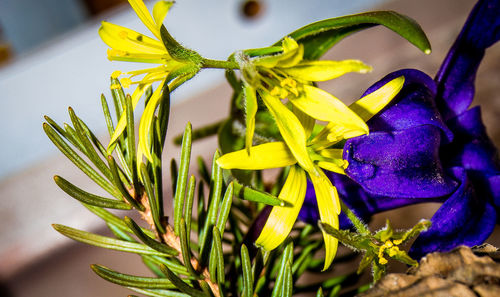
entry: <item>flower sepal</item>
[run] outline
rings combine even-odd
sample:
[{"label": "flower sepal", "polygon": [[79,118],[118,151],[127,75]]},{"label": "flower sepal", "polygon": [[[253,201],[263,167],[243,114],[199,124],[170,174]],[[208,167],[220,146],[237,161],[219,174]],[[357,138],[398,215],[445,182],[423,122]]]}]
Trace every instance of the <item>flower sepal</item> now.
[{"label": "flower sepal", "polygon": [[385,227],[380,230],[373,233],[364,225],[354,224],[357,228],[356,233],[349,230],[342,230],[320,222],[319,225],[324,232],[336,238],[345,245],[356,251],[365,253],[359,265],[357,272],[359,274],[371,265],[373,273],[373,281],[375,282],[385,275],[389,258],[411,266],[417,266],[418,262],[410,257],[405,250],[400,249],[400,246],[405,244],[412,238],[417,236],[422,232],[427,230],[430,226],[431,222],[427,220],[422,220],[410,229],[406,230],[394,230],[388,220]]}]

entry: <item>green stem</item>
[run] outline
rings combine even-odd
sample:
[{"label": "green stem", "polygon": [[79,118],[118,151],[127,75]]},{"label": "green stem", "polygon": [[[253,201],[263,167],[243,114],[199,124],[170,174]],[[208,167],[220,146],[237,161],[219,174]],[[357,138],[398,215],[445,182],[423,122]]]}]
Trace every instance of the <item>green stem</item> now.
[{"label": "green stem", "polygon": [[240,69],[239,64],[233,61],[227,61],[217,60],[207,59],[203,58],[201,65],[201,68],[210,68],[229,69]]},{"label": "green stem", "polygon": [[[196,129],[195,128],[192,132],[192,139],[193,141],[201,139],[206,137],[211,136],[217,133],[220,127],[226,120],[225,118],[224,120],[209,124],[203,127]],[[183,134],[180,134],[174,138],[174,144],[179,145],[182,143]]]},{"label": "green stem", "polygon": [[356,216],[342,200],[340,200],[341,208],[348,218],[352,223],[357,231],[362,235],[367,235],[371,234],[370,230],[368,230],[367,226],[363,223],[361,219]]}]

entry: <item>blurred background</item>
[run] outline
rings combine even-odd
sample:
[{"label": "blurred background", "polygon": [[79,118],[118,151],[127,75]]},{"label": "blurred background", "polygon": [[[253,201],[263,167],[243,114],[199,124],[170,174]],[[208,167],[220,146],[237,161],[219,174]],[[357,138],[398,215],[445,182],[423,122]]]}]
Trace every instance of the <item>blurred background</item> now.
[{"label": "blurred background", "polygon": [[[59,223],[86,230],[102,231],[105,227],[74,200],[67,196],[53,183],[52,176],[57,174],[92,192],[97,188],[54,148],[42,130],[43,115],[48,115],[59,123],[69,121],[66,108],[71,105],[80,117],[99,135],[106,137],[99,99],[102,92],[108,96],[110,74],[115,70],[135,69],[134,65],[108,61],[106,57],[107,46],[100,40],[97,32],[102,19],[143,32],[147,32],[125,0],[0,0],[0,138],[2,142],[0,163],[0,296],[126,296],[130,291],[101,280],[90,271],[89,264],[99,263],[126,273],[146,273],[138,259],[72,242],[51,229],[50,223]],[[410,16],[419,22],[431,41],[433,53],[428,57],[387,29],[375,28],[357,34],[341,43],[328,53],[327,59],[356,58],[374,66],[375,72],[362,76],[352,75],[321,86],[347,102],[359,97],[364,89],[387,73],[400,68],[417,68],[433,75],[460,29],[475,0],[414,1],[408,0],[312,0],[308,1],[294,0],[224,0],[210,1],[178,0],[167,17],[165,24],[173,36],[186,46],[209,58],[224,59],[235,50],[267,46],[295,29],[317,20],[374,9],[391,9]],[[231,91],[224,83],[224,71],[206,70],[173,94],[174,103],[170,126],[170,137],[181,132],[188,119],[197,127],[226,117]],[[478,76],[478,92],[476,102],[486,106],[482,112],[491,137],[500,146],[500,103],[498,84],[500,80],[500,48],[498,43],[488,51]],[[429,218],[437,205],[410,207],[387,215],[400,223],[397,227],[410,227],[423,216]],[[216,146],[214,138],[195,143],[193,155],[211,156]],[[167,159],[177,156],[177,148],[169,144]],[[374,219],[373,226],[382,225],[384,220]],[[146,1],[150,8],[154,1]]]}]

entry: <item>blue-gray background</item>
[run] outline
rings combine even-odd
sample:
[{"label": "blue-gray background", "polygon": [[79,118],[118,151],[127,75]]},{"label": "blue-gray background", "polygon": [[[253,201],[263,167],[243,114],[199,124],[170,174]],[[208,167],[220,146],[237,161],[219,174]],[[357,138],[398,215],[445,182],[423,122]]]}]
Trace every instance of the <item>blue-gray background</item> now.
[{"label": "blue-gray background", "polygon": [[[15,55],[11,62],[0,68],[0,138],[2,142],[0,153],[0,180],[11,174],[19,172],[56,151],[41,130],[43,115],[47,114],[59,122],[68,121],[66,106],[72,106],[91,127],[99,132],[105,129],[99,110],[99,97],[102,92],[107,93],[109,76],[116,69],[126,70],[144,66],[115,62],[111,63],[106,58],[106,47],[100,40],[96,32],[102,19],[143,32],[147,32],[131,9],[126,5],[117,8],[105,14],[91,18],[84,5],[78,0],[0,0],[0,26],[3,31],[3,39],[10,43]],[[235,50],[266,46],[299,27],[317,20],[353,13],[368,9],[384,0],[287,0],[263,0],[264,8],[261,16],[251,22],[242,18],[240,12],[241,1],[231,0],[203,1],[189,0],[178,0],[165,21],[168,30],[186,46],[196,50],[206,57],[224,59]],[[223,71],[206,71],[197,78],[176,92],[173,97],[177,102],[223,80]]]}]

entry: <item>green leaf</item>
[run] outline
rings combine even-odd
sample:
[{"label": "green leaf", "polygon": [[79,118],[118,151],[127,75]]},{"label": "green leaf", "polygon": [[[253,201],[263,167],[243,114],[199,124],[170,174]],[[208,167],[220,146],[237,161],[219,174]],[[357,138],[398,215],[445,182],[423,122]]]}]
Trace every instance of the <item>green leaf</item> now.
[{"label": "green leaf", "polygon": [[409,230],[408,230],[401,235],[401,238],[393,238],[396,239],[401,239],[403,244],[407,242],[412,238],[419,235],[420,233],[429,229],[432,223],[428,220],[422,219],[414,226]]},{"label": "green leaf", "polygon": [[120,195],[117,190],[112,187],[106,179],[105,179],[98,173],[76,153],[57,133],[48,123],[43,123],[43,128],[45,132],[49,138],[64,155],[83,172],[88,176],[101,187],[109,193],[115,197],[119,197]]},{"label": "green leaf", "polygon": [[184,47],[175,40],[170,34],[163,24],[160,28],[160,33],[161,39],[167,50],[170,55],[176,60],[180,61],[197,63],[201,62],[201,56],[196,52],[191,50]]},{"label": "green leaf", "polygon": [[198,290],[190,286],[186,283],[167,267],[166,266],[162,266],[162,270],[166,273],[167,278],[181,291],[191,296],[196,297],[209,297],[201,291]]},{"label": "green leaf", "polygon": [[125,95],[124,90],[121,86],[121,85],[120,81],[116,78],[111,77],[111,86],[115,85],[119,86],[118,88],[112,87],[111,88],[111,93],[112,95],[115,108],[117,119],[120,119],[126,105],[125,100]]},{"label": "green leaf", "polygon": [[363,257],[361,261],[357,270],[357,274],[361,274],[363,270],[367,268],[375,259],[375,255],[373,252],[369,251],[367,251]]},{"label": "green leaf", "polygon": [[[104,95],[101,95],[101,103],[105,120],[109,135],[112,136],[115,130],[112,119],[110,113],[108,104]],[[118,158],[122,165],[127,178],[127,182],[131,181],[132,179],[132,174],[130,169],[128,166],[122,150],[120,145],[117,145],[118,142],[116,142],[112,145],[116,148],[116,151]]]},{"label": "green leaf", "polygon": [[241,247],[242,273],[243,271],[243,294],[241,294],[245,297],[252,297],[253,295],[253,278],[251,268],[251,261],[249,255],[248,249],[244,243]]},{"label": "green leaf", "polygon": [[[209,124],[197,129],[192,130],[192,141],[200,140],[201,139],[217,134],[221,126],[226,120],[224,118],[224,120],[216,122]],[[183,135],[177,135],[174,139],[174,144],[179,145],[181,145],[183,137]]]},{"label": "green leaf", "polygon": [[197,160],[198,166],[198,172],[200,177],[208,184],[210,183],[210,174],[209,172],[206,164],[201,156],[198,156]]},{"label": "green leaf", "polygon": [[219,216],[216,225],[222,237],[224,233],[225,226],[229,215],[232,203],[233,195],[234,184],[232,181],[227,188],[222,202],[220,208]]},{"label": "green leaf", "polygon": [[132,208],[132,206],[122,201],[107,198],[95,195],[87,192],[77,187],[68,181],[61,177],[56,175],[54,178],[55,183],[65,192],[72,197],[84,203],[95,206],[100,207],[107,208],[120,209],[124,209],[128,210]]},{"label": "green leaf", "polygon": [[151,209],[151,213],[155,226],[159,233],[163,234],[166,232],[164,227],[162,224],[161,219],[159,216],[159,211],[157,208],[158,204],[155,201],[155,197],[153,187],[145,164],[141,163],[140,167],[140,171],[142,179],[144,183],[144,188],[145,188],[148,199],[149,204]]},{"label": "green leaf", "polygon": [[148,257],[147,256],[143,256],[141,257],[144,264],[157,276],[161,278],[166,278],[166,276],[157,264]]},{"label": "green leaf", "polygon": [[79,118],[78,119],[80,124],[83,129],[86,135],[95,147],[98,149],[102,156],[106,156],[108,155],[106,150],[102,144],[95,135],[86,124],[84,121]]},{"label": "green leaf", "polygon": [[243,51],[245,55],[247,55],[251,57],[269,55],[271,55],[279,53],[283,51],[283,49],[281,45],[281,42],[279,42],[279,46],[277,42],[276,45],[268,47],[252,49],[247,49]]},{"label": "green leaf", "polygon": [[179,275],[184,275],[188,277],[189,273],[185,267],[180,262],[177,258],[169,258],[157,256],[147,256],[145,257],[149,257],[151,261],[160,266],[160,270],[161,268],[163,273],[165,272],[161,266],[162,265],[167,266],[168,268]]},{"label": "green leaf", "polygon": [[233,179],[234,187],[234,191],[237,196],[242,199],[255,202],[258,202],[273,206],[284,206],[285,202],[276,197],[264,192],[259,191],[248,186],[245,186],[234,180]]},{"label": "green leaf", "polygon": [[[111,224],[117,227],[126,232],[132,232],[122,219],[108,211],[102,208],[93,206],[91,205],[83,204],[87,209],[102,219],[107,223]],[[155,234],[151,231],[147,229],[143,228],[141,228],[142,232],[148,235],[148,236],[153,237],[154,235]]]},{"label": "green leaf", "polygon": [[119,227],[110,223],[105,224],[107,225],[110,230],[115,236],[117,239],[124,240],[130,242],[137,242],[137,240],[136,240],[125,231],[123,230]]},{"label": "green leaf", "polygon": [[94,272],[101,277],[106,280],[113,283],[123,286],[151,289],[172,289],[176,287],[167,279],[136,276],[125,274],[120,273],[105,267],[94,263],[91,267]]},{"label": "green leaf", "polygon": [[70,106],[68,110],[74,128],[76,132],[76,135],[82,144],[84,148],[84,153],[101,172],[105,175],[108,180],[112,180],[112,176],[110,170],[106,165],[104,161],[99,157],[92,144],[86,135],[85,130],[81,124],[81,120],[77,116],[74,111]]},{"label": "green leaf", "polygon": [[152,168],[155,191],[155,203],[156,201],[160,217],[164,217],[163,194],[163,188],[162,165],[162,157],[163,145],[159,142],[161,142],[160,127],[159,119],[155,116],[154,121],[153,140],[153,159]]},{"label": "green leaf", "polygon": [[340,285],[336,285],[338,286],[333,287],[328,296],[329,297],[334,297],[338,296],[338,294],[342,288],[342,286]]},{"label": "green leaf", "polygon": [[183,218],[182,217],[179,223],[179,237],[181,248],[181,252],[184,264],[191,276],[198,278],[198,274],[193,267],[191,263],[191,258],[190,239],[187,233],[186,232],[186,227],[185,222]]},{"label": "green leaf", "polygon": [[170,91],[168,85],[169,84],[164,84],[164,85],[162,93],[162,98],[159,102],[158,116],[159,126],[160,124],[159,130],[161,147],[163,148],[165,141],[167,132],[170,113]]},{"label": "green leaf", "polygon": [[285,271],[285,277],[283,287],[283,292],[282,296],[285,297],[290,297],[292,296],[293,288],[293,279],[290,262],[288,261],[286,262]]},{"label": "green leaf", "polygon": [[378,239],[383,243],[384,243],[391,238],[392,238],[394,231],[391,225],[389,220],[387,218],[385,228],[384,228],[379,231],[375,233],[374,237]]},{"label": "green leaf", "polygon": [[169,256],[168,254],[162,253],[155,250],[147,246],[140,244],[117,239],[99,235],[76,229],[62,225],[56,224],[52,224],[53,228],[57,231],[66,236],[77,241],[91,245],[114,250],[134,253],[139,254],[149,255],[164,256]]},{"label": "green leaf", "polygon": [[324,244],[320,241],[315,241],[317,242],[310,243],[305,245],[304,249],[303,249],[298,257],[294,262],[292,268],[292,272],[296,277],[297,278],[305,271],[310,263],[309,262],[309,261],[312,257],[317,249],[323,245]]},{"label": "green leaf", "polygon": [[320,287],[317,292],[316,295],[316,297],[324,297],[323,291],[321,287]]},{"label": "green leaf", "polygon": [[[213,227],[213,240],[212,247],[210,262],[210,266],[212,266],[214,261],[216,262],[215,266],[217,271],[216,277],[218,284],[223,284],[225,281],[225,271],[224,260],[221,235],[217,227]],[[213,269],[212,267],[211,278],[212,276]]]},{"label": "green leaf", "polygon": [[212,179],[210,187],[211,192],[209,199],[209,205],[207,210],[207,214],[205,222],[201,236],[199,241],[200,247],[200,257],[203,264],[206,259],[206,252],[209,246],[207,240],[212,228],[216,223],[219,207],[222,189],[223,185],[222,179],[222,169],[217,165],[216,160],[220,157],[220,152],[216,151],[213,158],[212,169]]},{"label": "green leaf", "polygon": [[155,289],[157,290],[151,289],[142,289],[131,287],[129,287],[130,289],[142,294],[149,296],[156,297],[191,297],[188,295],[180,292],[165,290]]},{"label": "green leaf", "polygon": [[121,181],[119,177],[119,170],[115,161],[113,157],[112,156],[108,156],[107,160],[112,173],[113,177],[112,181],[115,186],[120,192],[125,199],[135,208],[141,211],[144,211],[144,206],[136,201],[125,188]]},{"label": "green leaf", "polygon": [[293,242],[290,242],[285,248],[285,249],[281,258],[281,261],[278,274],[273,291],[271,297],[283,296],[283,294],[285,287],[286,276],[288,272],[286,271],[290,269],[290,262],[292,261],[293,257]]},{"label": "green leaf", "polygon": [[194,175],[193,174],[190,178],[188,185],[188,190],[186,196],[185,206],[183,215],[186,221],[186,232],[187,234],[191,234],[191,227],[192,215],[194,199],[196,182]]},{"label": "green leaf", "polygon": [[[378,25],[382,25],[393,31],[409,41],[425,53],[429,54],[431,50],[429,42],[425,34],[417,23],[412,19],[408,17],[392,11],[376,11],[328,19],[316,22],[303,27],[287,35],[295,40],[299,43],[304,45],[304,59],[311,60],[315,60],[319,58],[334,45],[344,38],[353,33]],[[282,44],[280,39],[275,45]]]},{"label": "green leaf", "polygon": [[126,118],[127,122],[126,127],[126,148],[128,159],[127,166],[130,168],[132,177],[132,183],[135,190],[139,189],[139,178],[138,178],[136,154],[135,145],[136,147],[135,139],[135,135],[133,105],[131,96],[127,95],[125,99],[126,107],[125,111],[126,113]]},{"label": "green leaf", "polygon": [[171,247],[165,244],[158,242],[144,233],[140,227],[131,219],[129,217],[125,217],[124,220],[127,225],[138,238],[145,244],[153,249],[158,251],[162,253],[174,256],[178,255],[178,251]]},{"label": "green leaf", "polygon": [[181,152],[180,168],[179,173],[177,179],[175,195],[174,202],[174,222],[175,234],[179,236],[180,229],[179,231],[181,217],[182,217],[185,199],[186,191],[186,183],[187,185],[189,167],[191,155],[191,124],[188,122],[185,129],[182,143]]}]

